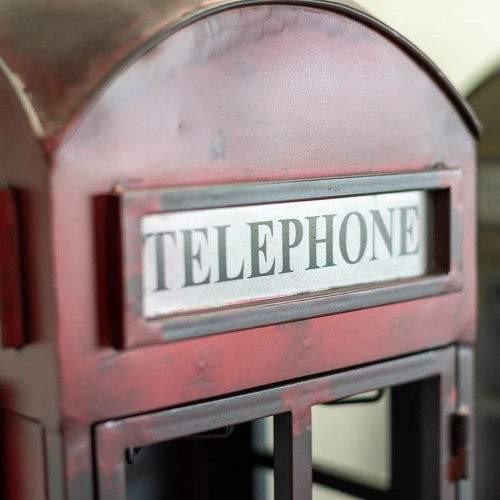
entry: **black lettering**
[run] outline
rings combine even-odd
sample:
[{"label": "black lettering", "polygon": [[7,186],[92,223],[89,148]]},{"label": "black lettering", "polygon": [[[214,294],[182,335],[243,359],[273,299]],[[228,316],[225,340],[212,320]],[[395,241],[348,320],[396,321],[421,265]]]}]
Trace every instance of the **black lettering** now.
[{"label": "black lettering", "polygon": [[[367,244],[367,229],[365,220],[359,212],[349,212],[343,220],[340,228],[339,239],[340,248],[342,256],[347,263],[354,264],[361,260],[365,252]],[[360,235],[359,242],[359,251],[357,256],[354,260],[350,258],[347,248],[347,236],[348,222],[353,215],[358,219]]]},{"label": "black lettering", "polygon": [[201,229],[187,230],[182,230],[184,242],[184,256],[185,278],[185,283],[184,287],[206,284],[210,282],[211,271],[209,267],[206,277],[200,282],[195,282],[193,275],[193,262],[196,261],[201,266],[201,243],[199,246],[195,254],[193,248],[193,233],[199,232],[204,235],[208,243],[208,239],[207,228],[199,228]]},{"label": "black lettering", "polygon": [[[279,221],[282,226],[282,259],[283,263],[282,270],[280,274],[292,272],[290,265],[290,250],[298,246],[302,240],[303,236],[303,229],[302,225],[298,219],[285,219]],[[293,242],[290,241],[290,225],[293,224],[295,229],[295,236]]]},{"label": "black lettering", "polygon": [[376,238],[376,232],[375,228],[377,227],[379,233],[383,240],[386,247],[389,253],[392,258],[392,246],[393,224],[393,215],[394,209],[388,209],[390,213],[390,233],[380,214],[379,210],[371,210],[372,216],[373,217],[372,221],[372,256],[371,260],[377,260],[375,250],[376,246],[375,242]]},{"label": "black lettering", "polygon": [[309,223],[309,266],[307,270],[319,268],[317,261],[317,248],[320,243],[324,243],[326,247],[326,259],[324,267],[336,266],[333,259],[333,220],[336,214],[331,214],[322,216],[325,220],[325,227],[326,237],[323,239],[317,239],[317,220],[319,216],[306,217]]},{"label": "black lettering", "polygon": [[244,260],[242,263],[240,271],[238,275],[233,277],[228,277],[227,264],[227,229],[230,225],[226,225],[222,226],[216,226],[215,228],[217,232],[218,252],[219,278],[217,282],[222,282],[238,280],[243,279],[244,275]]},{"label": "black lettering", "polygon": [[272,221],[261,221],[263,222],[246,223],[250,226],[251,254],[251,273],[248,278],[266,276],[274,274],[275,264],[275,260],[274,258],[271,267],[268,271],[264,272],[260,271],[260,254],[261,252],[267,261],[267,233],[264,237],[263,245],[259,245],[259,227],[264,226],[269,228],[271,235],[273,234],[273,225]]},{"label": "black lettering", "polygon": [[154,237],[155,241],[156,264],[157,286],[154,291],[168,290],[166,279],[165,253],[164,242],[164,236],[167,235],[171,236],[174,243],[176,243],[175,233],[172,231],[168,231],[160,233],[153,233],[147,234],[143,236],[143,245],[145,245],[146,241],[150,237]]}]

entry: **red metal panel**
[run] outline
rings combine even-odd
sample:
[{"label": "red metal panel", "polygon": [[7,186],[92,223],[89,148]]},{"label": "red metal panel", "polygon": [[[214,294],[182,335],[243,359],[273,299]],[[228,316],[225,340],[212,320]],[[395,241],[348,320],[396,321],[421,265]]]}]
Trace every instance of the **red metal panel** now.
[{"label": "red metal panel", "polygon": [[0,315],[2,330],[2,342],[4,347],[22,347],[24,343],[24,307],[22,295],[21,258],[19,240],[19,230],[15,196],[13,190],[3,188],[0,192]]}]

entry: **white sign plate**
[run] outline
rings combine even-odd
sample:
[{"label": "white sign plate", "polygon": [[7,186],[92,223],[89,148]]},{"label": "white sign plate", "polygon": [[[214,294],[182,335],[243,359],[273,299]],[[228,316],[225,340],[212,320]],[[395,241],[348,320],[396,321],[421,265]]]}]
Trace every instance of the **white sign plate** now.
[{"label": "white sign plate", "polygon": [[429,195],[425,190],[384,194],[221,208],[151,214],[141,218],[143,314],[146,320],[247,303],[339,289],[353,286],[421,276],[428,272],[428,233],[427,222]]}]

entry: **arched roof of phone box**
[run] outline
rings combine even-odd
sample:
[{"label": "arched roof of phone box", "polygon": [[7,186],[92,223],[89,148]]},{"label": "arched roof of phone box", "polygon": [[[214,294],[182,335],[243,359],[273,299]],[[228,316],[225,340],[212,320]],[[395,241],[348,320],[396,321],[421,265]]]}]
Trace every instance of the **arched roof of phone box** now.
[{"label": "arched roof of phone box", "polygon": [[[84,2],[77,0],[4,0],[0,5],[0,67],[11,81],[24,105],[36,134],[43,139],[56,138],[79,115],[108,81],[121,69],[145,52],[162,38],[193,19],[193,12],[198,17],[229,6],[257,5],[264,2],[247,1],[232,2],[216,0],[201,1],[131,0],[91,0]],[[453,103],[473,134],[478,137],[480,127],[470,108],[436,66],[426,56],[400,35],[362,10],[359,6],[350,1],[330,2],[319,1],[297,2],[292,0],[289,4],[325,7],[352,17],[378,31],[400,47],[428,72]]]}]

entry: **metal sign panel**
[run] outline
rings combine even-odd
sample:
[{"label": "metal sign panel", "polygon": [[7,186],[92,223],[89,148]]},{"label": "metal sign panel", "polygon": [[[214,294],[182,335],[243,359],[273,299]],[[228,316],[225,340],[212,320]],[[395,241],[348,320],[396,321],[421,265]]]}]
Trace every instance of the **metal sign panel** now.
[{"label": "metal sign panel", "polygon": [[110,194],[96,197],[96,240],[101,257],[98,261],[100,321],[103,339],[119,348],[178,340],[328,315],[457,291],[461,286],[462,221],[460,212],[450,208],[459,202],[461,194],[461,171],[439,167],[423,172],[204,187],[128,190],[119,185]]},{"label": "metal sign panel", "polygon": [[141,219],[143,315],[148,319],[221,307],[242,303],[271,299],[424,275],[428,269],[428,194],[424,191],[404,192],[350,197],[151,214]]}]

